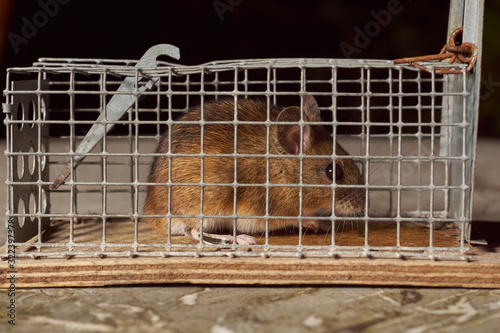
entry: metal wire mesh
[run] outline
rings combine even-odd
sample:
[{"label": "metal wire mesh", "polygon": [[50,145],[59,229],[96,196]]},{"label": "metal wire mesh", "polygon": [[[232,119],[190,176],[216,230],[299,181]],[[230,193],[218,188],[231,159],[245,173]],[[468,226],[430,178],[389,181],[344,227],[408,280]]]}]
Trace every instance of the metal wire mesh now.
[{"label": "metal wire mesh", "polygon": [[[449,90],[447,77],[386,61],[366,60],[298,59],[247,60],[209,63],[199,66],[185,66],[163,63],[156,69],[136,69],[133,61],[111,61],[99,59],[40,59],[32,68],[9,68],[7,75],[6,103],[4,107],[7,129],[7,220],[17,225],[16,244],[22,251],[17,257],[104,256],[278,256],[321,257],[354,256],[371,257],[463,258],[468,248],[465,242],[470,221],[472,174],[468,173],[475,157],[468,144],[475,139],[475,129],[466,105],[472,97],[466,86],[465,65],[452,65],[464,73],[455,76],[459,89]],[[316,97],[323,117],[321,124],[330,129],[332,142],[340,142],[350,154],[349,158],[356,162],[364,179],[364,185],[322,185],[334,190],[340,187],[364,188],[366,197],[365,213],[347,217],[334,214],[319,218],[332,226],[320,245],[308,242],[301,222],[295,233],[286,234],[293,241],[288,244],[277,244],[267,229],[258,245],[209,245],[183,242],[169,233],[152,242],[144,228],[142,207],[149,183],[147,177],[152,160],[162,154],[154,153],[154,148],[182,115],[198,105],[221,99],[229,99],[235,103],[256,98],[267,105],[301,106],[305,94]],[[51,190],[50,186],[65,163],[76,155],[76,148],[114,95],[133,95],[136,101],[121,120],[99,122],[104,125],[114,124],[113,130],[103,137],[101,144],[85,155],[85,161],[72,171],[65,184],[59,190]],[[246,157],[263,157],[269,164],[272,154],[240,153],[236,150],[228,154],[201,152],[198,156],[202,161],[211,157],[237,160]],[[415,245],[402,234],[402,228],[410,225],[426,228],[426,245]],[[458,242],[444,245],[435,243],[436,232],[450,223],[458,230]],[[308,216],[270,216],[269,211],[263,216],[240,216],[235,212],[223,216],[236,225],[241,218],[279,219],[293,218],[303,222]],[[203,208],[203,189],[208,186],[228,186],[217,182],[177,183],[170,178],[163,186],[198,186]],[[382,225],[390,229],[387,243],[377,244],[372,242],[373,227]],[[268,129],[275,124],[269,120],[246,123],[236,118],[214,124],[235,126],[254,125],[264,126]],[[55,243],[46,228],[50,222],[68,227]],[[341,242],[347,226],[359,231],[358,240],[352,244]],[[116,91],[125,77],[135,77],[135,90],[131,92]],[[129,222],[126,237],[114,240],[115,226]],[[241,184],[233,181],[235,204],[237,187],[262,186],[268,191],[277,184]],[[99,236],[91,241],[81,237],[90,227]],[[201,211],[193,217],[201,221],[222,216],[206,214]],[[463,100],[462,109],[451,109],[450,100]],[[300,153],[293,157],[301,160],[322,157]],[[285,186],[300,188],[300,193],[310,185],[301,182]],[[171,151],[166,155],[169,160],[183,155]],[[146,87],[150,78],[160,79],[155,86]],[[207,124],[201,119],[197,124],[203,129]],[[184,217],[169,213],[165,218]],[[239,145],[237,134],[233,145]]]}]

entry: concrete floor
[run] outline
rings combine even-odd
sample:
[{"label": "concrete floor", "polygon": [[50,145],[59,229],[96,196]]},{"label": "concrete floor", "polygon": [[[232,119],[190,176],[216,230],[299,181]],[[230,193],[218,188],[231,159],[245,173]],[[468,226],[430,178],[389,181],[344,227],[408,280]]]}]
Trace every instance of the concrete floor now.
[{"label": "concrete floor", "polygon": [[[173,285],[99,288],[60,288],[16,290],[16,326],[9,324],[7,316],[1,315],[0,332],[134,332],[211,332],[215,333],[244,332],[473,332],[500,332],[500,290],[429,288],[390,288],[333,286],[323,287],[295,286],[283,287],[245,287]],[[500,221],[500,176],[500,140],[479,140],[474,213],[474,221]],[[0,291],[0,306],[6,315],[9,298],[6,291]],[[0,192],[0,211],[5,211],[4,189],[2,185]],[[5,180],[5,167],[0,169],[0,178]],[[3,154],[0,158],[0,165],[6,165]],[[0,221],[4,223],[4,216],[0,214]]]}]

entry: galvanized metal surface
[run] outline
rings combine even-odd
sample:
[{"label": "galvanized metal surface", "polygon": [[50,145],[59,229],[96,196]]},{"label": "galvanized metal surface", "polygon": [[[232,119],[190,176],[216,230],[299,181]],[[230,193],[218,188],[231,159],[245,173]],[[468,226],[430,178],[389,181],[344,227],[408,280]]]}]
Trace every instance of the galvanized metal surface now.
[{"label": "galvanized metal surface", "polygon": [[38,235],[50,225],[50,218],[46,216],[34,216],[38,213],[46,214],[50,205],[50,197],[48,193],[48,186],[40,184],[40,181],[49,177],[47,158],[41,155],[50,150],[48,134],[48,127],[43,125],[48,113],[49,95],[37,92],[41,90],[48,90],[48,82],[33,80],[29,81],[14,81],[12,88],[16,91],[32,91],[29,93],[12,95],[3,106],[7,117],[18,123],[14,126],[7,126],[8,146],[6,152],[10,153],[10,158],[7,167],[7,178],[20,186],[7,187],[7,207],[6,216],[11,216],[15,214],[19,214],[16,220],[18,226],[15,237],[16,241],[24,242]]},{"label": "galvanized metal surface", "polygon": [[[369,204],[366,215],[349,218],[364,225],[365,241],[363,246],[343,247],[336,245],[333,234],[331,246],[304,246],[300,236],[298,246],[292,247],[271,245],[255,246],[256,252],[247,252],[245,247],[232,245],[233,255],[302,256],[306,254],[314,256],[410,256],[451,258],[464,258],[471,214],[481,54],[482,1],[477,9],[474,4],[465,6],[464,40],[478,45],[478,58],[473,75],[466,74],[466,65],[451,65],[458,75],[439,75],[439,68],[450,67],[447,63],[424,63],[431,73],[425,73],[412,67],[381,60],[317,59],[274,59],[223,61],[187,67],[158,61],[158,68],[145,68],[140,61],[93,59],[41,59],[33,67],[8,69],[5,110],[9,136],[7,144],[8,174],[7,185],[9,193],[7,215],[17,220],[28,219],[35,221],[22,226],[17,222],[18,235],[25,233],[20,229],[33,228],[29,233],[39,235],[35,243],[23,243],[27,238],[18,238],[18,246],[33,244],[37,248],[39,257],[73,255],[112,255],[106,250],[117,245],[107,243],[107,222],[114,218],[131,219],[135,224],[133,251],[113,252],[113,255],[228,255],[220,251],[207,251],[203,244],[193,245],[165,243],[153,245],[159,249],[144,254],[134,250],[140,247],[138,232],[142,203],[148,183],[145,174],[155,154],[151,147],[160,140],[162,131],[174,123],[173,116],[209,99],[225,96],[235,99],[260,97],[270,104],[288,99],[298,103],[304,94],[316,95],[323,111],[331,114],[334,121],[323,121],[323,125],[333,125],[335,137],[350,143],[349,153],[362,165]],[[369,240],[369,224],[388,220],[400,227],[401,223],[414,222],[425,224],[430,228],[429,247],[402,248],[398,234],[395,247],[379,248],[371,246]],[[66,148],[61,151],[48,151],[42,143],[49,139],[47,132],[39,133],[32,150],[14,148],[18,137],[14,132],[22,127],[50,127],[64,130],[57,140],[65,142]],[[102,222],[102,240],[93,244],[79,244],[74,242],[73,227],[76,220],[97,219]],[[42,118],[42,104],[37,105],[38,114],[31,119],[12,116],[12,110],[16,108],[16,99],[24,96],[51,97],[47,118]],[[45,243],[41,237],[47,219],[69,218],[70,230],[67,244]],[[459,246],[439,248],[433,245],[433,233],[442,223],[454,222],[461,233]],[[39,173],[37,179],[19,179],[15,177],[15,168],[27,168],[27,160],[35,160],[37,165],[50,164],[53,171],[49,175]],[[60,190],[47,190],[69,157],[71,162],[65,171],[72,177]],[[82,150],[75,148],[85,139],[82,133],[97,128],[103,139],[100,148],[91,143]],[[31,210],[20,207],[17,191],[29,192],[38,191]],[[15,89],[15,84],[27,76],[36,77],[33,88]],[[131,203],[128,211],[112,211],[113,201],[126,199]],[[255,155],[200,153],[201,158],[214,156],[235,158]],[[127,142],[127,149],[112,150],[111,138]],[[77,248],[99,245],[102,250],[82,253]],[[458,3],[452,3],[452,15],[462,16]],[[121,130],[117,135],[104,135],[113,125]],[[74,171],[75,159],[87,157],[79,169]],[[333,230],[344,218],[331,216]],[[373,113],[386,113],[385,120],[371,119]],[[129,99],[122,107],[113,107],[114,101]],[[243,126],[244,122],[232,121],[219,123]],[[164,186],[191,185],[169,181]],[[342,137],[339,126],[352,133]],[[374,180],[376,173],[383,178],[381,185]],[[379,200],[371,194],[384,194],[384,201]],[[346,114],[359,116],[356,120],[345,118]],[[450,28],[459,19],[450,17]],[[54,247],[58,250],[45,253],[44,249]],[[87,116],[97,111],[100,115],[94,118]],[[45,208],[44,202],[49,202],[49,196],[53,204]],[[225,217],[232,219],[242,218],[233,214]],[[272,122],[252,123],[270,126]],[[122,112],[126,112],[126,119],[119,119]],[[147,82],[140,82],[141,77],[149,78]],[[169,158],[182,155],[168,153]],[[186,250],[172,253],[173,248]],[[200,220],[211,216],[200,214]],[[380,139],[378,148],[373,144]],[[41,83],[48,82],[49,89]],[[200,184],[214,186],[222,184]]]},{"label": "galvanized metal surface", "polygon": [[[152,148],[160,137],[162,124],[172,125],[172,120],[160,121],[161,113],[184,112],[194,104],[189,99],[202,95],[243,97],[257,95],[273,100],[306,92],[308,85],[330,86],[332,91],[309,91],[320,99],[325,97],[333,102],[321,108],[334,112],[338,118],[344,112],[361,112],[361,121],[332,122],[338,126],[362,126],[363,130],[343,139],[346,143],[353,139],[351,157],[361,162],[369,183],[364,187],[371,193],[386,193],[389,202],[380,204],[383,209],[374,209],[365,216],[349,218],[364,223],[366,234],[365,246],[343,248],[335,245],[334,236],[330,247],[305,246],[299,242],[298,248],[268,245],[255,247],[256,252],[246,252],[245,247],[231,246],[239,256],[259,255],[358,256],[407,257],[418,256],[450,258],[449,252],[453,251],[462,257],[467,248],[463,240],[459,247],[433,248],[432,243],[432,231],[436,223],[458,222],[462,230],[469,221],[466,217],[451,218],[445,207],[449,191],[463,191],[469,189],[470,179],[464,179],[462,184],[451,185],[444,179],[450,175],[446,164],[454,161],[463,162],[463,155],[437,156],[437,141],[441,136],[439,130],[444,127],[461,127],[463,122],[438,122],[437,100],[450,95],[465,98],[471,96],[466,89],[450,94],[443,90],[442,78],[433,73],[427,76],[410,67],[390,64],[384,61],[347,61],[344,67],[342,61],[312,60],[313,66],[309,68],[309,60],[291,59],[286,66],[285,61],[264,60],[260,68],[256,61],[206,65],[194,68],[183,66],[161,68],[149,71],[147,76],[159,78],[157,91],[141,91],[137,93],[147,97],[168,96],[169,100],[179,97],[186,99],[184,108],[174,108],[171,101],[163,108],[157,104],[148,109],[139,102],[129,112],[129,120],[76,120],[77,114],[92,111],[73,104],[69,104],[70,120],[44,120],[43,125],[69,125],[70,135],[58,139],[67,142],[67,150],[59,152],[22,152],[24,156],[49,160],[52,166],[60,165],[63,157],[81,155],[72,149],[80,139],[75,130],[76,126],[89,126],[114,124],[130,129],[127,135],[112,137],[126,140],[130,143],[126,151],[114,152],[109,138],[105,136],[102,147],[86,154],[87,159],[95,159],[79,168],[99,167],[89,180],[80,180],[76,169],[62,191],[50,191],[51,196],[68,195],[71,199],[67,210],[53,205],[51,212],[11,213],[12,217],[51,218],[68,218],[71,222],[88,218],[102,220],[103,236],[100,252],[80,253],[77,249],[91,244],[75,244],[71,227],[68,244],[34,243],[40,253],[25,256],[110,255],[108,249],[116,245],[106,243],[106,221],[115,218],[130,218],[138,225],[141,217],[142,200],[147,184],[144,173],[155,154]],[[383,248],[371,247],[368,240],[368,223],[389,220],[397,224],[408,222],[422,222],[430,227],[429,247],[406,248],[401,246]],[[37,67],[26,69],[10,69],[10,75],[36,72],[56,86],[63,84],[69,87],[85,86],[85,81],[79,81],[75,74],[98,75],[99,81],[115,76],[138,77],[140,72],[137,68],[100,67]],[[218,251],[207,253],[202,245],[170,244],[157,244],[165,250],[142,253],[126,251],[115,252],[111,255],[193,255],[202,251],[203,255],[224,256],[229,254]],[[110,212],[107,207],[123,193],[128,193],[132,202],[130,212]],[[120,91],[113,92],[101,89],[107,84],[100,84],[98,90],[72,89],[73,96],[90,96],[98,94],[108,96],[122,96]],[[97,210],[87,211],[85,201],[78,199],[94,192],[103,200]],[[386,110],[395,117],[383,122],[370,122],[369,114],[379,109]],[[327,80],[307,79],[310,72],[319,69],[330,74]],[[376,165],[384,167],[384,183],[378,185],[373,180]],[[116,168],[129,167],[126,179],[111,179]],[[405,208],[406,192],[414,193],[417,204],[411,209]],[[156,129],[154,135],[139,135],[142,125],[154,125]],[[407,122],[402,121],[413,109],[426,117]],[[366,131],[371,126],[386,126],[386,132],[374,135]],[[279,80],[278,70],[294,72],[300,76]],[[157,120],[140,120],[140,113],[155,111]],[[255,156],[251,154],[201,154],[205,157],[216,156],[238,157]],[[65,90],[52,89],[42,92],[51,96],[68,94]],[[265,80],[253,81],[247,78],[259,69]],[[344,97],[360,98],[353,106],[338,101]],[[370,102],[383,97],[387,106],[371,106]],[[415,105],[407,105],[403,100],[411,96],[419,102]],[[280,85],[294,85],[296,90],[277,90]],[[404,167],[413,169],[415,180],[405,174]],[[23,121],[9,119],[6,125],[14,127]],[[383,84],[389,91],[373,91],[373,87]],[[193,91],[193,87],[213,87],[201,93]],[[423,169],[430,168],[430,179],[423,179]],[[458,205],[468,204],[469,196],[463,195]],[[59,251],[44,253],[43,248],[60,247]],[[405,90],[410,83],[419,86],[414,92]],[[172,79],[174,75],[188,78],[178,83]],[[184,252],[170,253],[171,248],[186,248]],[[343,69],[356,78],[343,78]],[[141,247],[136,233],[133,248]],[[43,179],[40,183],[46,187],[53,179]],[[355,85],[354,91],[342,88],[348,84]],[[380,140],[378,153],[373,149],[376,140]],[[334,223],[341,223],[341,217],[330,217]],[[150,142],[149,152],[143,149],[144,142]],[[251,85],[260,85],[260,90],[252,92]],[[17,153],[7,152],[10,162]],[[8,180],[8,185],[14,187],[21,184]],[[188,185],[171,182],[165,186]],[[384,74],[382,78],[374,77],[375,72]],[[242,89],[233,90],[233,86],[242,84]],[[20,92],[7,90],[7,94],[14,95]],[[464,64],[455,66],[465,72]],[[279,69],[272,67],[273,63],[280,63]],[[443,175],[438,179],[433,179],[437,173]],[[175,92],[176,84],[183,91]],[[59,79],[62,74],[68,81]],[[422,102],[427,94],[430,98]],[[234,219],[242,216],[230,215]],[[238,79],[242,72],[243,80]],[[301,183],[299,187],[309,186]],[[214,186],[221,184],[204,184]]]},{"label": "galvanized metal surface", "polygon": [[[463,179],[471,178],[471,187],[466,193],[459,191],[451,190],[450,210],[453,216],[459,217],[461,215],[470,220],[472,216],[472,199],[463,206],[457,205],[457,201],[462,200],[465,193],[472,198],[473,194],[473,178],[475,165],[476,141],[465,139],[477,132],[477,121],[479,109],[479,93],[481,78],[481,65],[484,5],[484,1],[452,1],[448,30],[449,32],[455,30],[457,22],[463,25],[463,42],[473,43],[477,50],[477,58],[474,72],[470,75],[462,77],[449,76],[445,78],[448,92],[461,92],[465,87],[475,98],[466,99],[453,96],[443,100],[443,109],[449,111],[443,116],[453,122],[462,122],[463,126],[447,128],[446,142],[442,139],[443,149],[449,149],[447,153],[457,156],[471,156],[470,160],[464,158],[463,162],[454,161],[450,163],[451,176],[451,184],[463,184]],[[466,239],[470,240],[471,229],[468,224],[465,234]],[[462,114],[454,110],[463,110]]]}]

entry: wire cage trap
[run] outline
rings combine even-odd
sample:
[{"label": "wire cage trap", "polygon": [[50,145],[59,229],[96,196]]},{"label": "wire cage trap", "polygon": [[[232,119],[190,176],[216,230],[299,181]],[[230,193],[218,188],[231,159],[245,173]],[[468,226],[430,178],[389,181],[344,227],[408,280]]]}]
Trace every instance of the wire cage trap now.
[{"label": "wire cage trap", "polygon": [[[480,68],[482,7],[451,5],[450,33],[464,22],[463,40],[474,44],[480,52],[472,75],[467,64],[440,62],[418,62],[417,66],[380,60],[312,59],[279,59],[224,61],[190,67],[156,60],[162,54],[178,59],[178,49],[170,45],[158,45],[150,49],[140,61],[92,59],[41,59],[28,68],[9,68],[7,74],[5,113],[7,129],[7,225],[15,241],[17,258],[223,257],[290,258],[342,258],[347,257],[396,258],[468,259]],[[274,150],[281,128],[297,128],[296,151]],[[343,215],[338,209],[341,193],[358,193],[359,207]],[[310,150],[306,138],[309,129],[319,125],[325,129],[322,139],[331,149],[326,152],[316,149],[317,136],[313,136]],[[318,189],[327,202],[319,212],[309,209],[309,193]],[[282,124],[272,113],[290,107],[300,110],[299,117]],[[162,188],[165,195],[155,197],[157,210],[142,209],[151,187]],[[294,182],[273,181],[274,174],[286,172],[285,163],[293,163]],[[311,98],[316,101],[322,120],[313,122],[304,110]],[[323,173],[330,164],[331,182],[308,182],[309,175]],[[148,177],[154,160],[164,161],[162,178]],[[259,104],[259,119],[244,119],[249,102]],[[176,132],[195,141],[191,150],[180,150]],[[241,224],[252,225],[247,228],[253,240],[247,243],[234,241],[242,232]],[[233,113],[227,117],[214,118],[224,102]],[[355,169],[360,181],[353,184],[342,180]],[[159,219],[161,233],[143,220]],[[209,223],[223,225],[225,230],[208,230]],[[332,148],[339,144],[349,152],[347,156]],[[185,117],[199,109],[198,119]],[[294,221],[281,228],[274,227],[284,221]],[[198,239],[185,236],[194,230]],[[244,133],[258,133],[258,140]],[[154,148],[163,141],[164,150]],[[290,211],[274,207],[296,207]]]}]

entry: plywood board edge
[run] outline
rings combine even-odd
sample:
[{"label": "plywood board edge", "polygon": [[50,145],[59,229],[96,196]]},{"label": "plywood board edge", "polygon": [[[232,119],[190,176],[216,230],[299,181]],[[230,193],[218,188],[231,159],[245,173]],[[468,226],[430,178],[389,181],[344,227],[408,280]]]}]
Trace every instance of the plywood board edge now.
[{"label": "plywood board edge", "polygon": [[484,262],[395,260],[379,259],[372,260],[362,259],[321,259],[255,258],[109,258],[107,259],[50,259],[36,260],[28,259],[17,262],[15,271],[9,270],[6,260],[0,263],[0,289],[10,289],[13,283],[15,288],[66,287],[154,284],[200,284],[245,285],[359,285],[453,287],[478,288],[500,288],[500,262]]}]

